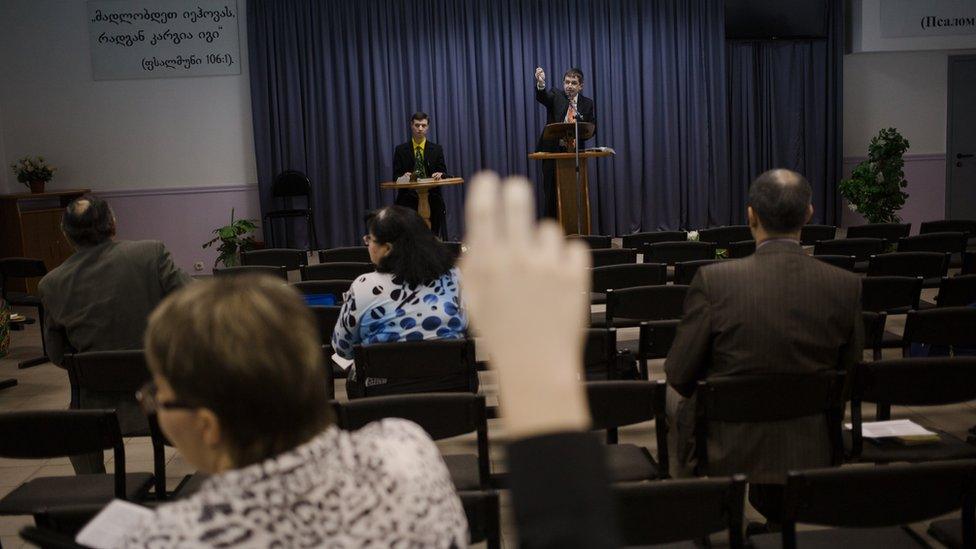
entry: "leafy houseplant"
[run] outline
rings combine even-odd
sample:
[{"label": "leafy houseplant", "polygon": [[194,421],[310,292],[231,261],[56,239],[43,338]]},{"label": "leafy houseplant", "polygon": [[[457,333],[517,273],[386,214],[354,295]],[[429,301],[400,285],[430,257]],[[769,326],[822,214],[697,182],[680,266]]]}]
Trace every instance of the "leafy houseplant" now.
[{"label": "leafy houseplant", "polygon": [[217,249],[219,254],[214,266],[222,263],[226,267],[237,266],[239,262],[240,252],[252,249],[254,245],[254,237],[251,233],[258,228],[257,220],[240,219],[234,220],[234,209],[232,209],[230,224],[218,228],[213,230],[214,238],[202,245],[202,248],[207,248],[219,242]]},{"label": "leafy houseplant", "polygon": [[897,212],[904,204],[908,194],[902,190],[907,186],[903,171],[904,163],[903,156],[909,147],[909,142],[894,128],[888,128],[880,131],[878,135],[871,140],[868,151],[868,159],[857,166],[853,171],[850,178],[841,181],[839,188],[841,195],[849,201],[852,210],[859,213],[870,223],[900,222]]},{"label": "leafy houseplant", "polygon": [[44,158],[39,156],[34,158],[28,156],[20,159],[17,163],[11,164],[11,168],[17,178],[18,182],[22,183],[29,187],[32,193],[43,193],[46,182],[51,180],[56,169],[50,166],[45,162]]}]

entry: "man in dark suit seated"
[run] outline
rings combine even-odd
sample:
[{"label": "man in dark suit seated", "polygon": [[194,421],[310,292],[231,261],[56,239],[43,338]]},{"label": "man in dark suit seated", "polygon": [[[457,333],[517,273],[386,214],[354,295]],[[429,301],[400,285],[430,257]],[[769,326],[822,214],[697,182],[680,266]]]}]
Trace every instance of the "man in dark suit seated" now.
[{"label": "man in dark suit seated", "polygon": [[[437,180],[447,177],[447,169],[443,149],[440,145],[427,140],[430,118],[428,114],[423,112],[416,112],[410,117],[411,139],[395,148],[393,162],[393,178],[397,179],[405,175],[414,179],[431,178]],[[433,188],[429,192],[431,230],[435,235],[445,238],[446,208],[440,188]],[[404,189],[397,192],[394,203],[417,211],[419,203],[417,191]]]},{"label": "man in dark suit seated", "polygon": [[[115,239],[116,227],[115,216],[106,202],[93,196],[84,196],[71,202],[62,215],[62,230],[76,251],[63,263],[49,272],[40,282],[38,287],[46,312],[43,334],[51,362],[60,366],[65,353],[134,349],[141,349],[149,314],[165,296],[189,282],[191,278],[176,266],[164,245],[158,241],[124,241]],[[145,418],[132,397],[121,403],[116,396],[84,394],[87,407],[118,408],[123,430],[137,422],[145,423]],[[101,452],[91,455],[71,457],[76,473],[96,473],[105,471]]]},{"label": "man in dark suit seated", "polygon": [[[757,244],[756,253],[746,258],[726,261],[701,268],[693,279],[684,306],[684,314],[665,365],[668,384],[668,416],[672,422],[673,472],[688,475],[694,467],[694,389],[698,380],[739,375],[812,373],[837,368],[848,369],[861,359],[863,340],[860,300],[861,284],[857,276],[806,255],[799,243],[800,229],[812,217],[811,187],[803,175],[783,169],[762,173],[749,188],[748,222]],[[783,481],[787,470],[829,466],[831,451],[827,427],[822,416],[814,416],[767,424],[723,424],[709,428],[709,475],[745,473],[750,481],[749,500],[771,522],[779,522]]]}]

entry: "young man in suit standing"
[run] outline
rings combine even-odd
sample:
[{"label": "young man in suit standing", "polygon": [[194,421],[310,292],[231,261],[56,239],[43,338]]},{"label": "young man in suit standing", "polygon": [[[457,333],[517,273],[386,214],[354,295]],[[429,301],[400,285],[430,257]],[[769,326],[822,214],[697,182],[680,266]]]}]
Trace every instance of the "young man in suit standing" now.
[{"label": "young man in suit standing", "polygon": [[[393,162],[393,178],[398,179],[404,175],[413,176],[417,179],[431,178],[437,180],[445,178],[447,170],[442,146],[427,140],[430,118],[428,114],[423,112],[416,112],[410,118],[411,139],[395,148]],[[436,236],[444,237],[446,218],[446,208],[440,188],[433,188],[429,192],[431,230]],[[416,190],[398,190],[395,204],[417,210],[419,200]]]},{"label": "young man in suit standing", "polygon": [[[546,107],[546,124],[579,122],[596,123],[594,100],[580,94],[584,86],[583,72],[578,68],[570,68],[563,76],[563,90],[547,89],[545,72],[541,67],[537,67],[535,73],[536,92],[535,96],[537,101]],[[547,159],[543,164],[544,216],[553,218],[557,217],[557,195],[555,177],[555,162]],[[536,151],[545,152],[575,151],[575,146],[571,141],[551,139],[546,139],[540,134]]]}]

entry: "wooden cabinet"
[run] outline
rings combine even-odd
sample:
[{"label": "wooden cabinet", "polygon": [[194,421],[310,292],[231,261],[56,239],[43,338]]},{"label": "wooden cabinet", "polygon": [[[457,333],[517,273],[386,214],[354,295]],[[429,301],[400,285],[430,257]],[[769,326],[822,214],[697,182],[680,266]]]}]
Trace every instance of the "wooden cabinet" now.
[{"label": "wooden cabinet", "polygon": [[[74,199],[91,191],[85,189],[34,194],[28,193],[0,195],[0,257],[29,257],[42,259],[48,271],[59,265],[73,253],[73,249],[67,241],[60,229],[61,218],[65,207]],[[9,289],[13,291],[27,291],[34,294],[39,279],[29,279],[26,285],[20,280],[10,280]]]}]

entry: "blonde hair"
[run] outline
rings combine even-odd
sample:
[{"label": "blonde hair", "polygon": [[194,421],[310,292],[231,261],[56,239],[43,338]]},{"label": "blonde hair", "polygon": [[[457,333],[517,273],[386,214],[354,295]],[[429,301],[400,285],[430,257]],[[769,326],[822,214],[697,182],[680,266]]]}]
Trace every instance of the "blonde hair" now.
[{"label": "blonde hair", "polygon": [[150,317],[145,340],[147,359],[150,369],[167,380],[180,400],[211,410],[218,418],[235,466],[240,467],[264,460],[296,447],[316,435],[332,422],[328,401],[322,349],[315,320],[297,292],[271,277],[250,275],[216,278],[191,284],[166,298]]}]

